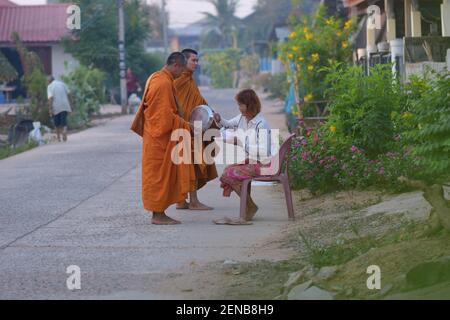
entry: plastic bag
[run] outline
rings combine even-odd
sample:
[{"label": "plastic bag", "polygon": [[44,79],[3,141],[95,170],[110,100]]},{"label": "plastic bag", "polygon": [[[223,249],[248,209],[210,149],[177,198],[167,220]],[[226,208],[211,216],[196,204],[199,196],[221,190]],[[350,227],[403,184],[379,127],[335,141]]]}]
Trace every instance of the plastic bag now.
[{"label": "plastic bag", "polygon": [[34,128],[29,134],[29,138],[34,141],[41,145],[45,144],[40,130],[41,126],[41,123],[39,122],[33,122],[33,126]]}]

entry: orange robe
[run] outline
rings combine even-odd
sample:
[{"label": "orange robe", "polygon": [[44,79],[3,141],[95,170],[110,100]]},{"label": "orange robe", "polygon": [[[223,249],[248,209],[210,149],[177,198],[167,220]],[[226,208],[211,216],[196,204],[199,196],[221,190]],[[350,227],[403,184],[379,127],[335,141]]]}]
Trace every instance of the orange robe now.
[{"label": "orange robe", "polygon": [[170,72],[164,68],[160,71],[155,73],[149,81],[149,88],[144,98],[145,112],[145,120],[143,140],[142,169],[142,196],[145,209],[154,212],[164,212],[170,205],[184,201],[188,192],[192,191],[192,185],[195,180],[194,168],[192,164],[173,164],[171,156],[173,148],[180,142],[171,140],[172,132],[177,129],[185,129],[190,131],[189,123],[183,120],[179,115],[175,98],[175,89],[173,85],[173,78]]},{"label": "orange robe", "polygon": [[[192,110],[199,105],[208,105],[207,101],[203,98],[195,81],[193,78],[193,73],[190,71],[185,71],[179,78],[175,79],[174,84],[180,105],[183,110],[183,117],[185,121],[189,121]],[[209,165],[203,163],[194,165],[195,169],[196,181],[192,187],[197,190],[203,187],[208,182],[217,178],[218,176],[217,170],[215,164]],[[205,148],[208,144],[208,142],[203,144]]]}]

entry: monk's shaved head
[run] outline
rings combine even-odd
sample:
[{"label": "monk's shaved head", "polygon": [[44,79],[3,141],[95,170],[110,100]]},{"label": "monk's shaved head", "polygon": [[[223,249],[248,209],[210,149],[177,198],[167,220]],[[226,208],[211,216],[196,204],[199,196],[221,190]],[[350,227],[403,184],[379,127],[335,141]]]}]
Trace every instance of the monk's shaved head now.
[{"label": "monk's shaved head", "polygon": [[171,66],[175,64],[177,64],[181,66],[185,66],[187,62],[187,60],[185,56],[180,52],[175,52],[171,53],[167,60],[166,64],[169,66]]},{"label": "monk's shaved head", "polygon": [[187,60],[188,59],[189,59],[191,55],[195,55],[198,56],[198,52],[192,49],[188,48],[185,49],[181,51],[185,56]]}]

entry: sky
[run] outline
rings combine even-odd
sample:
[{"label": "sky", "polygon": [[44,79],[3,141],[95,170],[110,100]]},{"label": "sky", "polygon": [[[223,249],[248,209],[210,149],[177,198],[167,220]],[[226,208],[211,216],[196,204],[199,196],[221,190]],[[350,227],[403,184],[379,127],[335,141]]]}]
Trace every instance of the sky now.
[{"label": "sky", "polygon": [[[167,9],[170,15],[170,27],[180,27],[199,20],[203,18],[202,12],[206,11],[209,12],[214,13],[214,7],[205,0],[167,0]],[[237,12],[237,17],[244,17],[251,13],[253,8],[257,1],[258,0],[240,0]],[[14,2],[22,5],[39,4],[43,4],[47,2],[44,0],[11,0]],[[161,0],[147,0],[148,3],[152,3],[161,4]]]}]

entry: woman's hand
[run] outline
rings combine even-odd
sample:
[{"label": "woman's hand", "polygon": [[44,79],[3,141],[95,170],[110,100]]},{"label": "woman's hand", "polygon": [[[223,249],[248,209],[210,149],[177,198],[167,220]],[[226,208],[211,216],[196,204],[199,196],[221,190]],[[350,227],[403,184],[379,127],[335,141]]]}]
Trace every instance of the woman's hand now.
[{"label": "woman's hand", "polygon": [[222,122],[221,121],[221,117],[219,113],[214,113],[213,118],[214,116],[214,120],[218,123]]}]

